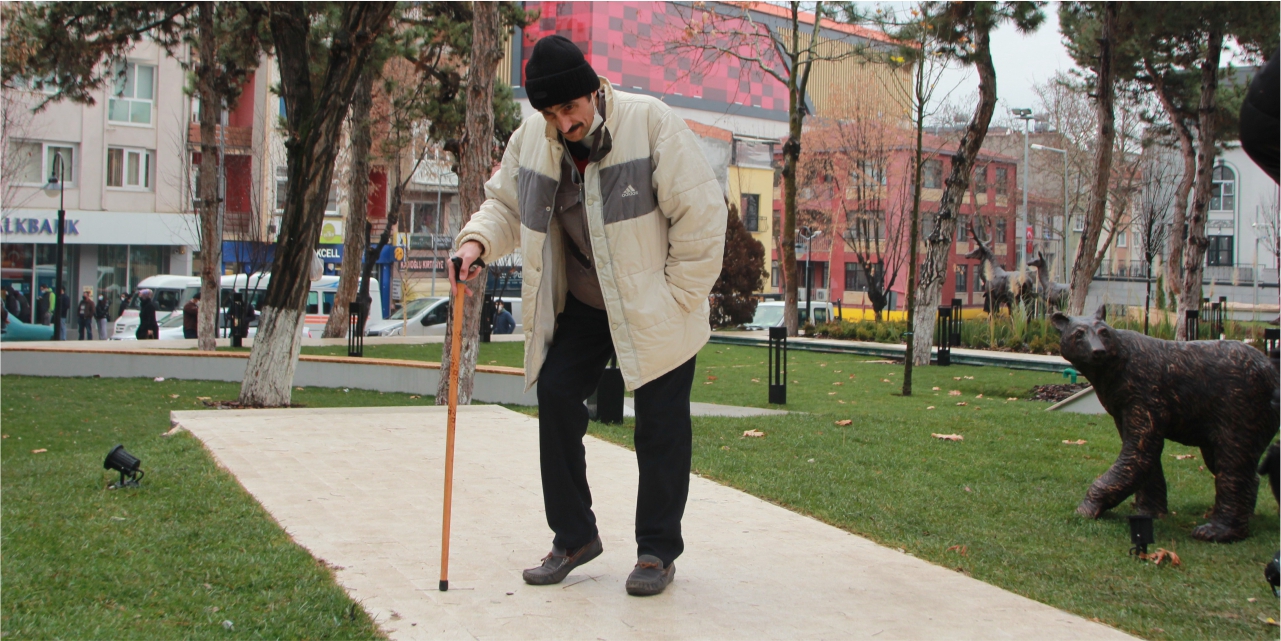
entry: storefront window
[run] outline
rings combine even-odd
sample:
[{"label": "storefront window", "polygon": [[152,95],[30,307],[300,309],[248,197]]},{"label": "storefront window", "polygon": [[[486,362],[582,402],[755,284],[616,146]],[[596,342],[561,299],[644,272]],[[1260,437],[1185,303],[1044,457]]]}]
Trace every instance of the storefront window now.
[{"label": "storefront window", "polygon": [[137,284],[142,280],[148,277],[159,274],[166,273],[167,266],[165,260],[168,248],[156,246],[129,246],[130,259],[129,282],[131,291],[137,288]]},{"label": "storefront window", "polygon": [[106,294],[110,307],[110,317],[114,319],[120,314],[120,295],[129,291],[128,282],[128,247],[121,245],[104,245],[98,247],[98,261],[96,289],[98,293]]},{"label": "storefront window", "polygon": [[15,288],[23,294],[30,302],[33,267],[33,244],[5,243],[0,250],[0,278],[3,289],[8,290]]}]

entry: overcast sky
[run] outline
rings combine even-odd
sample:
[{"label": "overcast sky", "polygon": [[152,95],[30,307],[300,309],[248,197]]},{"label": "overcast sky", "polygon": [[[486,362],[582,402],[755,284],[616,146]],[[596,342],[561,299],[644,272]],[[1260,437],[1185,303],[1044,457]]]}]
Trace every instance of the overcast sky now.
[{"label": "overcast sky", "polygon": [[[1032,90],[1033,85],[1043,83],[1050,79],[1059,71],[1068,71],[1075,66],[1063,45],[1057,18],[1057,3],[1050,3],[1043,9],[1047,17],[1038,31],[1025,36],[1009,23],[1003,24],[992,36],[992,54],[997,78],[998,108],[993,120],[995,124],[1007,121],[1009,108],[1035,108],[1035,95]],[[949,89],[954,87],[949,100],[955,104],[969,105],[976,99],[978,80],[972,69],[950,69],[944,77],[942,86]],[[910,7],[910,3],[899,2],[864,3],[873,7],[877,5],[898,9]]]}]

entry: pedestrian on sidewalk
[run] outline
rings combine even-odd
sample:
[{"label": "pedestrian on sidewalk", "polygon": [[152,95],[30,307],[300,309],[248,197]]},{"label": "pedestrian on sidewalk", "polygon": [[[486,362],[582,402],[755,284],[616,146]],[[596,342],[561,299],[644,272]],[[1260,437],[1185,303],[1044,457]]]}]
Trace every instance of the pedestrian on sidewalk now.
[{"label": "pedestrian on sidewalk", "polygon": [[502,301],[495,301],[495,311],[493,321],[493,334],[498,335],[509,335],[514,332],[515,324],[513,316],[505,307]]},{"label": "pedestrian on sidewalk", "polygon": [[617,91],[593,70],[575,44],[561,36],[546,36],[535,45],[525,70],[525,90],[538,114],[526,119],[510,139],[499,170],[486,184],[487,199],[455,240],[464,278],[477,276],[476,258],[491,263],[519,247],[523,260],[523,322],[529,330],[525,356],[527,384],[538,383],[541,472],[546,519],[554,535],[552,549],[539,566],[524,571],[524,581],[537,585],[554,584],[603,552],[587,480],[583,440],[589,419],[583,401],[594,391],[611,356],[616,354],[627,388],[635,391],[635,447],[640,472],[635,527],[638,560],[625,585],[630,595],[660,594],[674,577],[674,561],[683,551],[681,522],[687,498],[691,461],[690,395],[697,353],[710,336],[708,296],[721,271],[727,214],[723,193],[695,138],[681,118],[656,98]]},{"label": "pedestrian on sidewalk", "polygon": [[95,308],[91,290],[86,288],[82,294],[82,298],[78,304],[79,340],[93,340],[93,331]]},{"label": "pedestrian on sidewalk", "polygon": [[53,297],[52,291],[48,285],[42,284],[39,287],[39,295],[36,302],[35,310],[36,322],[42,325],[50,325]]},{"label": "pedestrian on sidewalk", "polygon": [[67,328],[68,315],[70,303],[65,286],[59,284],[53,304],[54,313],[59,320],[57,325],[58,329],[58,340],[65,341]]},{"label": "pedestrian on sidewalk", "polygon": [[139,325],[135,335],[138,340],[153,340],[158,338],[158,327],[156,316],[157,309],[152,297],[152,291],[148,289],[143,289],[138,292],[140,301],[139,306]]},{"label": "pedestrian on sidewalk", "polygon": [[108,339],[107,332],[110,308],[108,300],[105,294],[100,292],[95,307],[94,316],[98,329],[98,340],[104,340]]},{"label": "pedestrian on sidewalk", "polygon": [[194,295],[184,306],[182,311],[183,315],[183,334],[185,339],[193,339],[198,337],[198,322],[199,306],[201,295],[198,290]]}]

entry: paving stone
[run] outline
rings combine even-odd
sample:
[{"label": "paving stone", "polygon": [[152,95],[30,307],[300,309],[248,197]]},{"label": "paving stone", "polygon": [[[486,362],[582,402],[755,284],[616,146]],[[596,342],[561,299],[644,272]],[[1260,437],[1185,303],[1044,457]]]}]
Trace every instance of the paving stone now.
[{"label": "paving stone", "polygon": [[1088,639],[1129,638],[1120,632],[923,561],[705,479],[692,477],[684,525],[686,552],[677,562],[676,580],[663,595],[647,598],[627,597],[623,584],[635,561],[633,529],[637,475],[633,452],[589,437],[585,440],[589,475],[605,553],[555,586],[526,586],[520,570],[536,564],[550,547],[551,533],[544,521],[538,467],[537,420],[496,406],[460,407],[457,429],[449,592],[438,592],[446,412],[443,408],[368,408],[175,412],[174,420],[194,434],[300,544],[335,567],[338,580],[393,639],[646,638],[790,639],[794,638],[961,639]]}]

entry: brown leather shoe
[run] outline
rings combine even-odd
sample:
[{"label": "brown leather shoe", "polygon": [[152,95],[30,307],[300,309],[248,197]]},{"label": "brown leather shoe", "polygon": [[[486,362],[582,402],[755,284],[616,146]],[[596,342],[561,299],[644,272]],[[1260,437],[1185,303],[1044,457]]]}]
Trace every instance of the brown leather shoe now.
[{"label": "brown leather shoe", "polygon": [[674,562],[665,568],[660,559],[651,555],[641,555],[638,560],[633,570],[626,581],[626,589],[629,595],[638,596],[649,596],[661,594],[674,578]]},{"label": "brown leather shoe", "polygon": [[523,578],[526,583],[532,585],[547,585],[556,584],[564,580],[573,569],[594,559],[602,553],[603,545],[599,536],[587,544],[577,549],[571,554],[566,554],[566,551],[555,547],[548,555],[543,558],[540,566],[524,570]]}]

